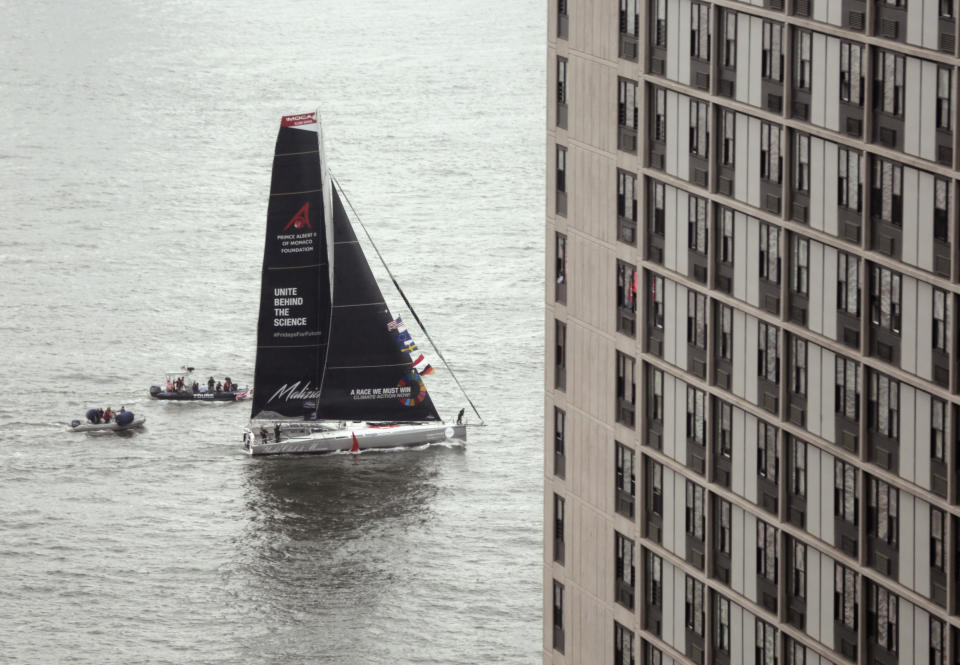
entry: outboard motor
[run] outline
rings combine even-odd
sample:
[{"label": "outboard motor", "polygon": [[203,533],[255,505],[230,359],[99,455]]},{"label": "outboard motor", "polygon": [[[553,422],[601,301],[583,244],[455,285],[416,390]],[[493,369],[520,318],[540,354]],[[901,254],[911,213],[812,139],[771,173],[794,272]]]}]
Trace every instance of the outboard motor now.
[{"label": "outboard motor", "polygon": [[75,419],[71,421],[71,427],[75,428],[82,424],[82,421],[78,419]]},{"label": "outboard motor", "polygon": [[134,421],[134,413],[131,411],[124,411],[116,415],[116,423],[119,425],[124,426],[128,425]]},{"label": "outboard motor", "polygon": [[88,421],[92,423],[96,423],[97,419],[98,411],[97,409],[92,408],[87,410],[85,416]]},{"label": "outboard motor", "polygon": [[160,393],[162,392],[162,388],[160,386],[156,385],[152,385],[151,387],[150,385],[150,395],[154,397],[155,397]]}]

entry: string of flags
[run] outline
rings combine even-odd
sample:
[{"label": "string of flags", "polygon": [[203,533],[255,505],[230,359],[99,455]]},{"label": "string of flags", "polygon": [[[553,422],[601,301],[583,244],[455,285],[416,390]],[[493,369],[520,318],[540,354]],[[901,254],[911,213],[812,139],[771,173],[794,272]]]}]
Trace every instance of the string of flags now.
[{"label": "string of flags", "polygon": [[411,364],[421,376],[429,375],[434,373],[432,366],[428,363],[421,365],[425,360],[424,355],[420,353],[410,334],[406,329],[401,317],[397,317],[396,319],[386,324],[387,330],[396,333],[395,338],[401,350],[409,355]]}]

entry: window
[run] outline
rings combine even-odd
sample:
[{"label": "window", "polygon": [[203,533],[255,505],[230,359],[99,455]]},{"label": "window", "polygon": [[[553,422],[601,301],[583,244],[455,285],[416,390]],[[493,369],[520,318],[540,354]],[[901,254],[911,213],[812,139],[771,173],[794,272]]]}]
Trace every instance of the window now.
[{"label": "window", "polygon": [[688,202],[688,248],[693,251],[703,255],[707,254],[708,246],[707,207],[707,201],[701,197],[695,196],[690,196]]},{"label": "window", "polygon": [[566,378],[565,370],[566,368],[566,356],[565,352],[566,346],[566,327],[565,323],[559,321],[555,321],[555,331],[556,335],[555,346],[555,358],[556,368],[555,375],[555,389],[565,390]]},{"label": "window", "polygon": [[886,376],[872,371],[870,377],[868,426],[872,431],[891,438],[899,438],[899,415],[898,382]]},{"label": "window", "polygon": [[797,191],[809,194],[810,180],[809,147],[809,136],[805,134],[796,133],[794,150],[795,154],[794,183],[794,187]]},{"label": "window", "polygon": [[932,345],[935,350],[947,352],[949,341],[949,309],[947,305],[948,297],[944,291],[934,288],[933,309]]},{"label": "window", "polygon": [[707,4],[700,2],[693,2],[691,5],[691,51],[690,55],[695,58],[708,61],[710,58],[710,9]]},{"label": "window", "polygon": [[859,421],[859,363],[838,355],[835,362],[835,412],[853,421]]},{"label": "window", "polygon": [[734,260],[734,212],[727,208],[721,208],[720,223],[720,235],[721,239],[720,246],[720,255],[719,259],[721,263],[732,265]]},{"label": "window", "polygon": [[639,10],[640,0],[620,0],[620,11],[619,15],[620,21],[620,33],[627,34],[635,37],[639,36],[640,17]]},{"label": "window", "polygon": [[800,541],[793,540],[793,567],[791,583],[792,595],[798,598],[806,598],[806,577],[805,573],[806,563],[806,546]]},{"label": "window", "polygon": [[902,116],[904,107],[904,56],[887,51],[878,50],[876,54],[875,71],[875,85],[874,106],[879,110],[895,116]]},{"label": "window", "polygon": [[[637,288],[637,275],[635,266],[617,260],[617,301],[619,310],[634,313],[636,312]],[[632,334],[633,330],[631,327],[628,332]]]},{"label": "window", "polygon": [[779,457],[777,443],[777,428],[763,421],[758,421],[758,475],[769,480],[774,483],[778,483],[778,473]]},{"label": "window", "polygon": [[760,250],[759,273],[760,277],[776,284],[780,283],[779,233],[779,228],[768,224],[761,223],[760,228]]},{"label": "window", "polygon": [[[930,665],[945,665],[946,638],[944,622],[934,617],[930,617]],[[952,1],[947,4],[953,4]]]},{"label": "window", "polygon": [[876,644],[889,651],[894,652],[898,651],[898,597],[884,588],[872,582],[868,582],[867,588],[868,592],[868,635],[874,639]]},{"label": "window", "polygon": [[654,42],[654,46],[661,48],[666,48],[667,44],[667,32],[666,9],[667,0],[654,0],[656,15]]},{"label": "window", "polygon": [[717,649],[726,653],[730,653],[730,602],[720,594],[715,594],[715,615],[716,619],[715,640],[715,645]]},{"label": "window", "polygon": [[654,461],[650,461],[651,467],[651,504],[650,509],[653,514],[662,517],[663,513],[663,468],[661,464]]},{"label": "window", "polygon": [[705,519],[704,510],[704,489],[700,486],[690,481],[686,481],[686,499],[685,522],[686,533],[697,540],[703,543],[705,537],[704,532]]},{"label": "window", "polygon": [[798,395],[806,396],[807,392],[807,342],[801,338],[791,335],[790,363],[790,384],[792,392]]},{"label": "window", "polygon": [[845,148],[838,148],[838,206],[859,212],[862,208],[861,191],[861,179],[860,168],[861,158],[858,152]]},{"label": "window", "polygon": [[851,465],[835,458],[835,493],[834,497],[835,515],[846,522],[857,525],[858,521],[859,501],[856,479],[856,469]]},{"label": "window", "polygon": [[812,35],[808,30],[797,31],[796,50],[796,71],[795,75],[796,79],[795,84],[797,88],[804,90],[809,90],[811,84],[812,60]]},{"label": "window", "polygon": [[733,166],[735,162],[735,112],[727,110],[721,110],[722,130],[722,135],[721,137],[723,149],[722,160],[722,165],[727,166]]},{"label": "window", "polygon": [[564,653],[563,618],[563,604],[564,586],[554,579],[553,586],[553,648],[561,653]]},{"label": "window", "polygon": [[718,405],[718,428],[719,432],[718,443],[718,451],[720,455],[728,459],[732,458],[732,405],[721,401]]},{"label": "window", "polygon": [[[615,480],[617,496],[617,512],[632,519],[634,515],[634,502],[636,487],[636,482],[634,464],[635,454],[632,449],[616,441],[615,452]],[[621,502],[620,497],[630,497],[625,501]]]},{"label": "window", "polygon": [[662,559],[648,550],[646,550],[648,583],[647,594],[649,602],[652,606],[662,608],[663,601],[662,588]]},{"label": "window", "polygon": [[939,67],[938,71],[936,119],[936,125],[938,129],[950,130],[952,109],[951,98],[951,74],[949,68]]},{"label": "window", "polygon": [[705,350],[707,345],[707,327],[706,316],[707,298],[705,294],[689,289],[688,294],[687,333],[687,341],[689,345]]},{"label": "window", "polygon": [[720,359],[727,361],[732,361],[733,349],[733,326],[732,322],[733,316],[733,310],[730,306],[722,304],[718,304],[719,312],[718,316],[720,331],[718,350]]},{"label": "window", "polygon": [[862,45],[842,41],[840,49],[840,97],[842,101],[862,106],[863,100],[862,55]]},{"label": "window", "polygon": [[705,612],[704,603],[704,585],[700,582],[688,575],[685,578],[686,589],[685,600],[685,625],[689,630],[702,637],[704,634]]},{"label": "window", "polygon": [[945,419],[946,405],[942,400],[935,398],[931,398],[931,458],[936,461],[943,463],[945,462]]},{"label": "window", "polygon": [[776,636],[776,629],[771,625],[759,619],[756,619],[756,665],[776,665],[777,661]]},{"label": "window", "polygon": [[633,593],[621,594],[618,587],[624,586],[634,590],[635,582],[634,541],[615,531],[615,550],[616,582],[618,589],[617,602],[629,609],[633,609]]},{"label": "window", "polygon": [[882,481],[869,476],[867,480],[868,500],[868,534],[893,545],[897,543],[898,527],[898,491]]},{"label": "window", "polygon": [[809,240],[795,234],[791,236],[791,251],[792,255],[791,268],[791,286],[794,292],[805,296],[808,294],[809,278]]},{"label": "window", "polygon": [[806,665],[805,660],[806,650],[804,646],[800,643],[785,635],[786,647],[786,665]]},{"label": "window", "polygon": [[560,477],[564,477],[565,473],[565,466],[564,462],[565,452],[565,412],[554,406],[555,452],[555,474]]},{"label": "window", "polygon": [[563,105],[567,104],[567,59],[558,56],[557,61],[557,103]]},{"label": "window", "polygon": [[761,122],[761,132],[760,173],[761,177],[777,184],[781,183],[782,169],[782,159],[780,145],[781,126],[763,122]]},{"label": "window", "polygon": [[952,196],[952,191],[948,181],[941,178],[935,178],[934,215],[934,239],[943,242],[949,242],[948,227],[948,217],[949,203]]},{"label": "window", "polygon": [[618,122],[619,126],[635,129],[638,127],[637,82],[628,79],[620,78],[619,83],[618,106]]},{"label": "window", "polygon": [[764,78],[776,81],[783,80],[782,24],[764,21],[762,28],[762,74]]},{"label": "window", "polygon": [[857,575],[850,569],[838,563],[835,563],[834,617],[835,621],[855,631],[858,629],[858,619],[859,609],[858,598],[859,592]]},{"label": "window", "polygon": [[717,498],[719,515],[718,526],[718,538],[717,547],[720,552],[726,554],[731,554],[731,535],[732,523],[731,514],[732,508],[730,503],[725,500]]},{"label": "window", "polygon": [[663,236],[665,231],[665,185],[661,183],[653,181],[652,186],[653,194],[652,198],[653,202],[653,233]]},{"label": "window", "polygon": [[662,277],[651,274],[649,279],[652,308],[650,313],[652,322],[655,328],[659,329],[663,329],[664,325],[664,281]]},{"label": "window", "polygon": [[691,99],[690,104],[690,136],[689,141],[691,153],[700,157],[705,158],[709,157],[709,146],[710,138],[708,122],[709,103]]},{"label": "window", "polygon": [[614,622],[614,665],[634,665],[634,636],[633,632],[616,622]]},{"label": "window", "polygon": [[874,199],[872,215],[897,226],[902,226],[902,166],[876,157],[873,162],[873,177]]},{"label": "window", "polygon": [[[635,404],[635,359],[618,351],[617,354],[617,383],[616,387],[618,400],[632,404]],[[625,423],[632,426],[633,422]]]},{"label": "window", "polygon": [[[556,175],[557,191],[561,193],[566,193],[566,174],[567,148],[558,145],[556,153]],[[565,214],[565,206],[562,214]],[[558,209],[558,215],[560,212]]]},{"label": "window", "polygon": [[737,18],[736,12],[729,10],[723,10],[724,50],[723,64],[727,67],[736,67]]},{"label": "window", "polygon": [[860,313],[860,286],[859,261],[857,257],[843,252],[838,252],[838,266],[837,301],[839,310],[858,317]]},{"label": "window", "polygon": [[872,268],[871,295],[871,322],[899,335],[901,320],[901,279],[899,274],[875,264]]},{"label": "window", "polygon": [[651,392],[651,412],[650,416],[653,421],[662,421],[663,417],[663,372],[652,367],[650,372]]},{"label": "window", "polygon": [[778,563],[777,548],[777,529],[761,520],[757,520],[757,574],[774,583],[777,583],[777,567]]},{"label": "window", "polygon": [[705,399],[705,395],[703,391],[687,386],[687,399],[686,436],[688,440],[692,441],[701,446],[705,445],[705,409],[704,405]]},{"label": "window", "polygon": [[659,88],[655,88],[655,103],[654,134],[652,139],[659,142],[666,142],[666,90]]},{"label": "window", "polygon": [[791,436],[788,438],[789,446],[788,450],[789,458],[789,485],[788,489],[792,494],[802,497],[806,497],[806,443]]},{"label": "window", "polygon": [[556,250],[555,279],[557,287],[555,291],[555,299],[561,303],[565,302],[566,289],[564,288],[566,284],[567,254],[567,238],[565,234],[560,233],[556,233]]},{"label": "window", "polygon": [[764,322],[758,322],[759,331],[758,350],[758,375],[773,383],[779,383],[779,367],[778,334],[777,328]]},{"label": "window", "polygon": [[941,510],[935,507],[931,506],[930,518],[931,524],[930,549],[930,563],[931,567],[945,573],[945,513]]},{"label": "window", "polygon": [[554,494],[554,561],[563,564],[564,560],[564,545],[565,541],[564,536],[565,500],[557,494]]},{"label": "window", "polygon": [[625,218],[633,221],[637,221],[636,175],[632,173],[618,169],[617,213],[619,217]]},{"label": "window", "polygon": [[951,18],[953,15],[953,0],[939,0],[939,16],[942,18]]}]

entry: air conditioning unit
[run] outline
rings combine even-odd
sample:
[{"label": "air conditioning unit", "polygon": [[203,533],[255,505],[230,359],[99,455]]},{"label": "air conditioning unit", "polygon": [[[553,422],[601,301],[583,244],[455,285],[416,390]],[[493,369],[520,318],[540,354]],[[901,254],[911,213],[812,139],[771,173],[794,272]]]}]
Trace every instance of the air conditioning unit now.
[{"label": "air conditioning unit", "polygon": [[878,130],[878,141],[883,144],[895,148],[897,145],[897,133],[894,129],[886,127],[880,127]]},{"label": "air conditioning unit", "polygon": [[803,120],[807,120],[809,113],[809,105],[803,102],[795,101],[792,105],[792,113],[794,117]]},{"label": "air conditioning unit", "polygon": [[881,18],[879,22],[879,27],[878,34],[882,37],[889,39],[895,40],[898,38],[899,30],[899,22],[895,20]]},{"label": "air conditioning unit", "polygon": [[862,120],[857,118],[849,117],[846,120],[846,130],[847,134],[856,137],[860,137],[862,134]]},{"label": "air conditioning unit", "polygon": [[766,106],[769,111],[777,113],[781,113],[783,104],[783,96],[770,93],[767,96],[767,101]]},{"label": "air conditioning unit", "polygon": [[766,197],[766,209],[770,212],[776,214],[780,214],[780,205],[781,201],[780,197],[774,194],[768,194]]},{"label": "air conditioning unit", "polygon": [[803,17],[809,17],[811,13],[811,0],[795,0],[794,11],[795,15]]},{"label": "air conditioning unit", "polygon": [[847,28],[858,31],[863,31],[865,27],[865,12],[849,11],[847,18]]},{"label": "air conditioning unit", "polygon": [[665,61],[661,58],[651,58],[650,69],[651,73],[660,76],[664,76],[665,66]]},{"label": "air conditioning unit", "polygon": [[721,176],[718,179],[718,192],[726,196],[732,196],[733,182],[731,178]]},{"label": "air conditioning unit", "polygon": [[941,33],[939,37],[939,50],[948,53],[954,53],[955,49],[955,36],[951,33]]},{"label": "air conditioning unit", "polygon": [[701,72],[697,72],[695,75],[694,82],[695,87],[704,90],[709,90],[709,74]]},{"label": "air conditioning unit", "polygon": [[798,202],[794,202],[792,208],[792,216],[793,220],[803,223],[807,223],[808,219],[808,209],[807,205]]}]

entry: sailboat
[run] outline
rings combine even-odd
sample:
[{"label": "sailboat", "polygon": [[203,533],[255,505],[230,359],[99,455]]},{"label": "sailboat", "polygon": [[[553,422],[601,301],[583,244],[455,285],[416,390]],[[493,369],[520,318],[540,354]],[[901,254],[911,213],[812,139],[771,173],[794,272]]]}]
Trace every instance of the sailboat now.
[{"label": "sailboat", "polygon": [[[336,185],[325,160],[321,118],[318,111],[282,117],[275,149],[263,260],[255,376],[250,423],[244,432],[244,450],[252,455],[298,454],[411,446],[466,438],[466,423],[447,424],[441,419],[426,388],[424,379],[410,353],[413,344],[400,319],[392,317],[344,206],[345,195]],[[425,335],[430,338],[399,285],[392,281]]]}]

